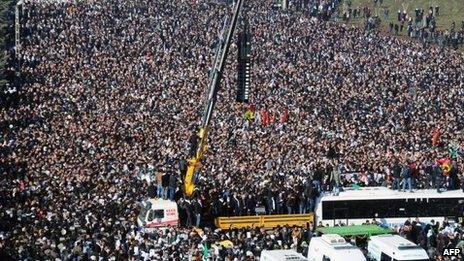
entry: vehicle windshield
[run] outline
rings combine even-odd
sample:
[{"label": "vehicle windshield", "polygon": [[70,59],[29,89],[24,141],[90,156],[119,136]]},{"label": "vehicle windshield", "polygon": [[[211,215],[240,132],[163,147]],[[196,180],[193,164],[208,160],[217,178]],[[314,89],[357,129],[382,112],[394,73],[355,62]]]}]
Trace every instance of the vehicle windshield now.
[{"label": "vehicle windshield", "polygon": [[398,260],[394,259],[394,261],[428,261],[431,259],[422,259],[408,260]]},{"label": "vehicle windshield", "polygon": [[152,205],[150,201],[148,200],[140,202],[139,206],[140,206],[139,218],[142,220],[145,220],[149,210],[151,209]]},{"label": "vehicle windshield", "polygon": [[140,210],[139,216],[141,220],[145,220],[146,216],[148,212],[148,209],[147,208],[142,206]]},{"label": "vehicle windshield", "polygon": [[400,250],[404,250],[417,249],[423,249],[419,246],[414,245],[410,246],[398,246],[399,251]]},{"label": "vehicle windshield", "polygon": [[151,213],[153,213],[152,216],[153,214],[153,219],[160,219],[164,218],[164,210],[162,209],[158,209],[160,210],[155,210]]},{"label": "vehicle windshield", "polygon": [[357,249],[357,247],[352,245],[346,245],[342,246],[334,246],[334,249],[338,250],[347,249]]}]

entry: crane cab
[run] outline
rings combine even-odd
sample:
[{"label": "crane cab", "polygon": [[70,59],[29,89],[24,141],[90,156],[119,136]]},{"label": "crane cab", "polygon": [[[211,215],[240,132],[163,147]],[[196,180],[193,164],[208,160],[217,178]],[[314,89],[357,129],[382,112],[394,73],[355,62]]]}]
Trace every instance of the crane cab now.
[{"label": "crane cab", "polygon": [[141,202],[141,208],[140,213],[137,219],[138,225],[143,229],[148,232],[156,228],[161,228],[171,226],[177,226],[179,222],[178,209],[177,204],[172,201],[161,199],[149,199]]}]

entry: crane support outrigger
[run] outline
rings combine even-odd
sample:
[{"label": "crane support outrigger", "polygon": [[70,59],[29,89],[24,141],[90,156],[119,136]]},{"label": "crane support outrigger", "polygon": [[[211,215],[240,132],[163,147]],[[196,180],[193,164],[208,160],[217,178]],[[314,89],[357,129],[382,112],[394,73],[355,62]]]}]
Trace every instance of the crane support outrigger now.
[{"label": "crane support outrigger", "polygon": [[193,176],[195,172],[199,167],[199,164],[207,150],[207,142],[210,122],[215,105],[225,63],[230,45],[237,23],[239,14],[244,0],[237,0],[235,4],[235,10],[231,21],[228,25],[226,18],[224,25],[224,28],[220,38],[214,61],[209,83],[207,97],[205,101],[202,124],[197,134],[199,139],[196,145],[196,151],[194,156],[188,160],[188,165],[186,174],[184,180],[184,192],[187,196],[191,196],[193,194],[195,187],[193,180]]}]

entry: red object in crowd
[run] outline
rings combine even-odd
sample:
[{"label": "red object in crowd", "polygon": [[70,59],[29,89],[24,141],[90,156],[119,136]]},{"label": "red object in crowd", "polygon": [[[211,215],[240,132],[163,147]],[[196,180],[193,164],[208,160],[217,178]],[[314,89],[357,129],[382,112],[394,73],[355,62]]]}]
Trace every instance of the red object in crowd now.
[{"label": "red object in crowd", "polygon": [[251,104],[250,104],[248,108],[248,110],[252,111],[254,114],[256,107],[255,109],[255,105]]},{"label": "red object in crowd", "polygon": [[288,108],[286,108],[285,107],[284,112],[280,120],[280,123],[283,123],[287,121],[288,117]]},{"label": "red object in crowd", "polygon": [[24,180],[21,180],[19,185],[20,191],[22,191],[26,189],[26,184]]},{"label": "red object in crowd", "polygon": [[449,164],[450,166],[451,162],[450,158],[440,158],[442,159],[438,159],[436,162],[437,164],[441,166],[447,164]]},{"label": "red object in crowd", "polygon": [[272,113],[272,115],[270,121],[270,123],[275,123],[276,118],[276,114],[274,110]]},{"label": "red object in crowd", "polygon": [[442,159],[438,159],[436,162],[443,170],[445,176],[448,176],[451,169],[451,159],[449,158],[440,158]]},{"label": "red object in crowd", "polygon": [[[270,124],[275,123],[277,120],[278,114],[274,111],[273,110],[271,116],[270,114],[267,110],[263,109],[260,113],[261,113],[261,121],[264,126],[266,126]],[[288,119],[289,111],[288,113],[288,108],[285,108],[283,114],[280,118],[280,123],[283,123],[287,121]],[[254,111],[255,109],[254,105],[252,105],[247,109]]]},{"label": "red object in crowd", "polygon": [[45,213],[41,210],[39,211],[38,211],[37,215],[38,219],[42,219],[45,218]]},{"label": "red object in crowd", "polygon": [[439,129],[437,128],[433,130],[432,139],[432,146],[436,147],[437,146],[439,145],[439,141],[440,137],[441,134]]},{"label": "red object in crowd", "polygon": [[416,162],[412,162],[409,166],[411,168],[412,176],[415,178],[417,178],[419,175],[417,167],[417,163]]},{"label": "red object in crowd", "polygon": [[264,126],[267,126],[269,123],[269,114],[266,110],[262,110],[261,113],[261,119]]}]

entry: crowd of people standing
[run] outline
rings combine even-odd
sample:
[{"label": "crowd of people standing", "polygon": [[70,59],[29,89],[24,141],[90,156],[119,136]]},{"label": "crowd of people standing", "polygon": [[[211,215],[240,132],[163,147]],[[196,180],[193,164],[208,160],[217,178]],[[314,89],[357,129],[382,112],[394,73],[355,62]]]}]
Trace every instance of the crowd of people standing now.
[{"label": "crowd of people standing", "polygon": [[[464,55],[455,51],[422,44],[325,20],[293,5],[287,11],[275,10],[273,1],[247,1],[242,12],[248,21],[252,44],[252,88],[250,105],[234,103],[236,60],[228,60],[210,130],[209,148],[198,174],[194,199],[183,199],[180,185],[189,150],[189,136],[198,126],[208,75],[224,16],[231,13],[232,8],[217,1],[171,1],[123,0],[81,1],[25,0],[24,6],[22,46],[18,55],[21,77],[16,104],[1,110],[0,205],[0,250],[15,259],[67,259],[83,255],[93,260],[100,258],[129,259],[141,255],[175,255],[175,260],[198,252],[200,239],[190,229],[178,228],[166,232],[181,248],[154,242],[137,230],[138,203],[147,196],[177,199],[186,216],[191,209],[189,225],[206,225],[207,216],[256,214],[256,207],[262,206],[265,213],[305,213],[313,210],[315,197],[329,185],[389,185],[396,178],[390,173],[396,159],[401,164],[416,163],[421,180],[428,166],[445,155],[449,144],[455,144],[458,152],[463,145],[464,106],[462,97],[464,88]],[[271,236],[261,232],[243,245],[267,241]],[[332,8],[334,1],[309,1],[320,5],[323,14]],[[439,129],[441,134],[437,146],[431,143],[432,129]],[[463,172],[458,154],[454,167],[459,177]],[[140,178],[143,173],[154,173],[150,183]],[[238,47],[233,43],[229,57],[234,57]],[[290,247],[293,243],[288,240],[276,245]],[[241,247],[234,257],[246,254]]]}]

